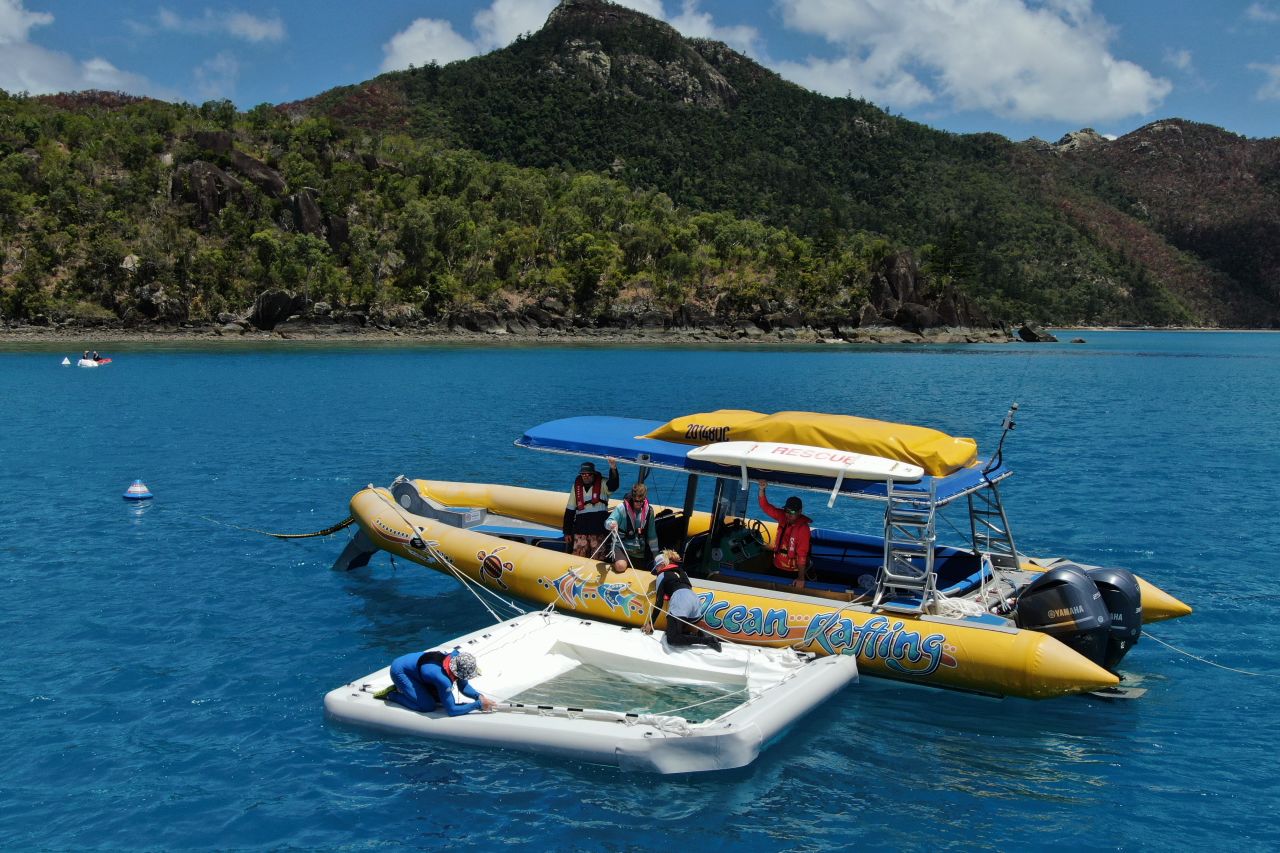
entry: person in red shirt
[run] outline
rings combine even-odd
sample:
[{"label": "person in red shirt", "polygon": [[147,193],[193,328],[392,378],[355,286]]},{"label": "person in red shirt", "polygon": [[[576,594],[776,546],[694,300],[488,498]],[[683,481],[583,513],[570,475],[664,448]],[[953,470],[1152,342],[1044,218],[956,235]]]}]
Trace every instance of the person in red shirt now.
[{"label": "person in red shirt", "polygon": [[795,496],[788,497],[781,509],[768,502],[766,493],[767,485],[764,481],[758,481],[758,498],[760,509],[777,522],[774,544],[773,568],[784,576],[794,578],[794,586],[798,589],[805,588],[805,574],[809,564],[811,519],[803,514],[802,500]]}]

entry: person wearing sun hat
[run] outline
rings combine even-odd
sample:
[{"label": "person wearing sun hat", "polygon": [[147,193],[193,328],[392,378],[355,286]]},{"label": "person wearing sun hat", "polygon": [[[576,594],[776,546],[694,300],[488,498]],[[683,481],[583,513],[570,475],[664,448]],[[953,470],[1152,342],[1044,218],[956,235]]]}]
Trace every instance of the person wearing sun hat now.
[{"label": "person wearing sun hat", "polygon": [[[495,705],[494,700],[481,694],[470,684],[470,680],[480,674],[476,658],[470,653],[455,649],[451,652],[431,651],[410,653],[397,658],[391,663],[390,673],[395,688],[384,698],[415,711],[429,712],[442,707],[449,716],[457,716],[477,710],[491,711]],[[455,684],[464,696],[475,701],[459,705],[454,694]]]},{"label": "person wearing sun hat", "polygon": [[616,460],[610,457],[608,479],[603,478],[592,461],[583,462],[571,488],[563,518],[562,529],[567,547],[575,556],[588,557],[596,556],[606,536],[604,524],[609,511],[609,496],[619,487],[619,475]]},{"label": "person wearing sun hat", "polygon": [[773,544],[774,548],[773,569],[783,576],[793,580],[796,589],[803,589],[805,585],[805,575],[809,564],[811,519],[804,514],[801,500],[795,495],[788,497],[780,509],[769,502],[766,495],[767,483],[762,480],[758,482],[758,501],[761,509],[778,523]]},{"label": "person wearing sun hat", "polygon": [[691,580],[680,565],[680,556],[675,550],[667,549],[658,554],[653,560],[652,571],[656,576],[652,607],[642,627],[643,634],[653,634],[654,624],[660,613],[666,612],[667,618],[665,635],[668,646],[674,647],[700,644],[705,645],[716,651],[721,651],[721,640],[698,626],[702,619],[702,603],[692,589]]}]

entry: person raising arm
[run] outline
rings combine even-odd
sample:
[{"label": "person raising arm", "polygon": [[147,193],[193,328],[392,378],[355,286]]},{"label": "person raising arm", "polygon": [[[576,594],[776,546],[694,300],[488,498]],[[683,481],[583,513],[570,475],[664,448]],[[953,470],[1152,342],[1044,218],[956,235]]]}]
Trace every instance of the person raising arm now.
[{"label": "person raising arm", "polygon": [[769,503],[766,492],[767,484],[763,480],[758,482],[758,500],[761,510],[778,523],[775,535],[773,565],[776,574],[793,580],[796,589],[803,589],[810,556],[810,519],[802,513],[803,506],[799,497],[789,496],[781,509]]}]

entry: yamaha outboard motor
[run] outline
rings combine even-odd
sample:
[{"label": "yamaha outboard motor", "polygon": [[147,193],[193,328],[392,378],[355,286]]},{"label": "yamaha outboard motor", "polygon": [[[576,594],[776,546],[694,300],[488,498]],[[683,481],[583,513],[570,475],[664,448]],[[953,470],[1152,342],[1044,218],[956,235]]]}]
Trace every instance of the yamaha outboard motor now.
[{"label": "yamaha outboard motor", "polygon": [[1048,634],[1099,665],[1104,665],[1110,630],[1110,616],[1099,589],[1083,569],[1073,565],[1061,565],[1044,572],[1021,591],[1016,607],[1016,622],[1020,628],[1038,631]]},{"label": "yamaha outboard motor", "polygon": [[1127,570],[1118,568],[1090,568],[1086,573],[1095,583],[1109,612],[1110,626],[1106,651],[1103,664],[1108,670],[1114,671],[1127,652],[1138,642],[1142,632],[1142,613],[1140,587],[1135,576]]}]

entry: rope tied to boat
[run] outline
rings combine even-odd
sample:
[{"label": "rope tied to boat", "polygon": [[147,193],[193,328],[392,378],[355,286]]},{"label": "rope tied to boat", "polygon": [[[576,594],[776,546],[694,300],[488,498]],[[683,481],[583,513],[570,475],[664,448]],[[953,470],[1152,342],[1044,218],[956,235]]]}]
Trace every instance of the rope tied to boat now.
[{"label": "rope tied to boat", "polygon": [[527,612],[506,598],[491,590],[464,574],[447,555],[442,552],[434,542],[423,538],[424,528],[414,524],[405,514],[404,509],[370,484],[369,488],[385,503],[392,508],[397,515],[409,528],[411,538],[410,547],[425,551],[430,557],[448,570],[481,604],[494,620],[495,624],[505,621],[480,595],[475,588],[482,590],[510,608],[517,614],[521,615]]},{"label": "rope tied to boat", "polygon": [[279,533],[227,523],[204,515],[199,515],[201,519],[223,526],[247,532],[256,533],[284,540],[302,539],[329,536],[353,524],[355,520],[353,516],[349,516],[344,520],[322,530],[313,532],[296,534],[292,533]]},{"label": "rope tied to boat", "polygon": [[1274,678],[1280,678],[1280,674],[1254,672],[1231,667],[1208,660],[1177,647],[1155,636],[1143,628],[1142,635],[1173,651],[1208,665],[1232,672],[1253,677]]}]

